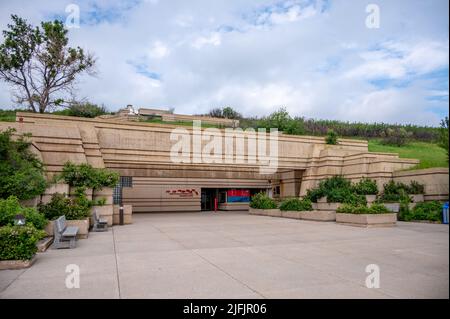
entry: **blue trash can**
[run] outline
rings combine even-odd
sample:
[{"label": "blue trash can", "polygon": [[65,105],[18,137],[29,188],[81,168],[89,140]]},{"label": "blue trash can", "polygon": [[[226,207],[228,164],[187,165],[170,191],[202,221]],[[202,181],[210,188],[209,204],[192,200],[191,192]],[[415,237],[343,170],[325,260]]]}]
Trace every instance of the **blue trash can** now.
[{"label": "blue trash can", "polygon": [[443,222],[444,224],[448,224],[449,222],[449,210],[448,212],[449,206],[449,202],[446,202],[443,206]]}]

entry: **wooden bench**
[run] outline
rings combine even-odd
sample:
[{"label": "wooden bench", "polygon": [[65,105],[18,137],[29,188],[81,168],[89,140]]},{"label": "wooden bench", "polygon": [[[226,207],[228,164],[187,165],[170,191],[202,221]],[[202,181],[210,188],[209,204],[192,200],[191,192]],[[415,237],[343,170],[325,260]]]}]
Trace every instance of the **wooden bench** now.
[{"label": "wooden bench", "polygon": [[77,235],[79,228],[75,226],[67,226],[65,215],[58,217],[58,219],[54,221],[54,239],[53,248],[57,249],[62,248],[76,248],[76,241]]},{"label": "wooden bench", "polygon": [[95,209],[93,215],[94,223],[93,228],[92,230],[97,232],[106,231],[108,230],[108,223],[107,219],[103,218],[98,215],[98,213],[97,209]]}]

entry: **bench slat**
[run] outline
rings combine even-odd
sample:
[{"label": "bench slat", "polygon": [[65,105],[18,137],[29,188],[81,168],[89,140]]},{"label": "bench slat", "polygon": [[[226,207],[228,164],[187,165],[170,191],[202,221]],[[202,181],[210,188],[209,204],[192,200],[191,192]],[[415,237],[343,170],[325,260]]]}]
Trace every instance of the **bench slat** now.
[{"label": "bench slat", "polygon": [[62,234],[62,236],[70,237],[71,236],[76,236],[78,232],[79,228],[75,226],[68,226],[70,227],[66,227],[65,231]]}]

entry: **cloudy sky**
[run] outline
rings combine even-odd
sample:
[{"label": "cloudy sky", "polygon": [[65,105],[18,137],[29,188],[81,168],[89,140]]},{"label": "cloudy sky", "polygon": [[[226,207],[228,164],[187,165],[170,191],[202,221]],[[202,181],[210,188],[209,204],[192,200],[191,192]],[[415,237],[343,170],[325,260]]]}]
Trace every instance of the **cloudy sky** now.
[{"label": "cloudy sky", "polygon": [[[116,0],[82,1],[0,0],[0,28],[4,30],[13,12],[33,23],[58,18],[65,22],[75,3],[80,9],[80,28],[71,28],[69,34],[71,45],[78,45],[94,53],[98,60],[97,77],[84,77],[80,79],[78,95],[98,104],[104,103],[110,110],[116,110],[130,104],[136,107],[174,107],[176,113],[195,114],[206,112],[212,107],[231,106],[247,116],[264,115],[283,106],[293,115],[316,118],[371,122],[378,121],[438,125],[440,118],[448,114],[449,68],[448,0],[369,0],[284,0]],[[379,28],[367,28],[366,21],[369,13],[365,10],[370,2],[379,6]],[[9,87],[0,82],[0,106],[12,106]]]}]

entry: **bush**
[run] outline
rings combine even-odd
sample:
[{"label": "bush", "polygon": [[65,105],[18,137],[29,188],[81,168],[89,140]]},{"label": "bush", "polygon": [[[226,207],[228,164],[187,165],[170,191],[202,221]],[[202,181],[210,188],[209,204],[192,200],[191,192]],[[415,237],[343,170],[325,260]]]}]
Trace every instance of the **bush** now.
[{"label": "bush", "polygon": [[250,207],[257,209],[276,209],[277,205],[275,201],[267,196],[265,193],[261,192],[256,194],[251,198]]},{"label": "bush", "polygon": [[359,205],[345,204],[343,205],[337,209],[337,213],[358,214],[378,214],[391,213],[384,205],[380,204],[372,204],[369,208],[365,205]]},{"label": "bush", "polygon": [[36,245],[38,241],[46,236],[45,232],[41,230],[37,230],[35,227],[28,225],[24,226],[5,226],[0,228],[0,260],[28,260],[32,258],[37,251],[37,247]]},{"label": "bush", "polygon": [[407,144],[412,135],[412,133],[407,131],[403,128],[388,128],[381,134],[382,138],[381,143],[387,145],[400,146],[398,147],[403,146]]},{"label": "bush", "polygon": [[32,208],[25,208],[21,206],[16,196],[11,196],[6,199],[0,199],[0,226],[13,226],[15,217],[17,214],[21,214],[25,217],[27,225],[31,225],[39,229],[44,229],[48,222],[48,221],[44,215],[39,213],[36,209]]},{"label": "bush", "polygon": [[383,202],[410,202],[411,200],[409,196],[408,197],[409,188],[408,186],[402,183],[398,182],[397,183],[391,180],[391,181],[385,184],[384,185],[384,189],[382,194],[380,197],[380,201]]},{"label": "bush", "polygon": [[53,221],[64,214],[67,220],[78,220],[86,218],[90,215],[90,209],[94,203],[91,201],[89,201],[84,193],[84,188],[77,188],[75,198],[70,198],[66,197],[62,194],[57,193],[53,194],[51,199],[49,203],[45,204],[40,204],[38,207],[40,213],[44,214],[46,218]]},{"label": "bush", "polygon": [[70,162],[65,162],[62,172],[56,179],[62,179],[66,183],[73,187],[83,187],[92,188],[96,190],[102,189],[104,187],[115,187],[119,180],[119,174],[115,172],[111,171],[107,169],[97,168],[92,167],[90,164],[84,164],[76,165]]},{"label": "bush", "polygon": [[321,187],[317,187],[319,188],[308,189],[305,198],[306,198],[315,203],[321,198],[325,196],[326,196],[326,191]]},{"label": "bush", "polygon": [[330,129],[329,131],[328,129],[327,135],[325,139],[326,144],[333,145],[337,145],[338,143],[337,138],[338,140],[338,136],[337,134],[334,130]]},{"label": "bush", "polygon": [[12,139],[12,135],[15,131],[13,128],[0,132],[0,198],[7,198],[13,194],[22,200],[31,199],[44,192],[47,186],[43,173],[44,171],[42,162],[28,149],[32,143],[26,139],[31,135],[26,133],[15,140]]},{"label": "bush", "polygon": [[99,106],[95,104],[88,102],[76,102],[71,105],[67,108],[63,110],[53,112],[53,114],[59,115],[74,116],[79,117],[94,118],[101,115],[107,114],[109,113],[104,105]]},{"label": "bush", "polygon": [[419,183],[416,181],[411,181],[408,188],[408,194],[424,194],[424,185]]},{"label": "bush", "polygon": [[366,204],[366,200],[365,196],[356,194],[351,191],[351,189],[347,188],[334,188],[336,189],[331,189],[327,194],[327,202],[330,203],[343,203],[357,205],[364,205]]},{"label": "bush", "polygon": [[312,209],[312,203],[309,199],[305,199],[301,200],[298,198],[290,198],[292,199],[287,199],[283,201],[280,205],[280,210],[285,211],[311,211]]},{"label": "bush", "polygon": [[437,201],[432,201],[426,202],[417,203],[415,207],[411,210],[405,210],[402,215],[402,220],[408,221],[417,220],[440,221],[442,221],[442,204]]},{"label": "bush", "polygon": [[353,189],[356,194],[363,195],[377,195],[378,193],[378,188],[377,183],[373,180],[366,178],[364,178],[357,183],[353,185]]}]

